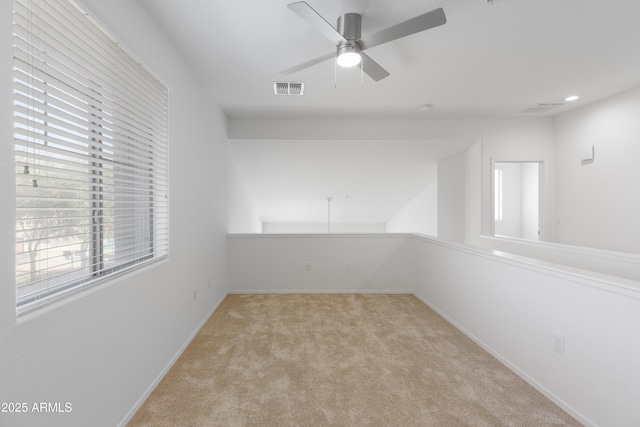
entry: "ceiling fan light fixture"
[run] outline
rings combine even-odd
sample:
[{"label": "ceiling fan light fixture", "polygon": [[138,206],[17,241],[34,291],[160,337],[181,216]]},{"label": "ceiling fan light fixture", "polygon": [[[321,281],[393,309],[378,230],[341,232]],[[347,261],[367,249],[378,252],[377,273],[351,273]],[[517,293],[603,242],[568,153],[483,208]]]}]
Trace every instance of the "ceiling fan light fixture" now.
[{"label": "ceiling fan light fixture", "polygon": [[357,65],[361,63],[362,58],[357,47],[350,45],[343,45],[339,46],[338,45],[337,58],[336,60],[338,65],[342,67],[352,67]]}]

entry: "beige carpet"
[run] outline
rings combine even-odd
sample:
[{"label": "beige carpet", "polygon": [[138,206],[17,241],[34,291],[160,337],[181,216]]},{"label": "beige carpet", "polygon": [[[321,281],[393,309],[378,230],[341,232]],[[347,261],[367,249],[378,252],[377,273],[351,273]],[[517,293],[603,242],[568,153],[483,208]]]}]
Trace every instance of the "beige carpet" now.
[{"label": "beige carpet", "polygon": [[497,426],[575,426],[580,424],[444,320],[415,297],[408,295],[297,295],[231,295],[226,298],[130,422],[129,427],[150,426]]}]

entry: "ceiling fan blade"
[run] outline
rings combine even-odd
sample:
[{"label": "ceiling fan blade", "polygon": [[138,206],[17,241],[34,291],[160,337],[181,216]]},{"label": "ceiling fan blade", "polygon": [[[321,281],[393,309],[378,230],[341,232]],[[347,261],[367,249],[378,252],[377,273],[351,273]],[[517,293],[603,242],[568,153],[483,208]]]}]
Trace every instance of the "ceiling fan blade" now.
[{"label": "ceiling fan blade", "polygon": [[300,64],[279,72],[282,74],[289,75],[307,68],[325,61],[331,59],[335,58],[336,54],[333,52]]},{"label": "ceiling fan blade", "polygon": [[378,81],[384,79],[391,74],[371,58],[363,52],[360,52],[362,59],[361,63],[359,65],[360,68],[375,81]]},{"label": "ceiling fan blade", "polygon": [[447,22],[445,14],[442,8],[439,8],[421,15],[374,34],[364,37],[357,42],[363,50],[394,40],[429,29],[445,24]]},{"label": "ceiling fan blade", "polygon": [[287,6],[288,8],[310,24],[312,26],[330,40],[336,45],[347,42],[347,40],[331,25],[320,15],[304,1],[300,1],[298,2],[292,3]]}]

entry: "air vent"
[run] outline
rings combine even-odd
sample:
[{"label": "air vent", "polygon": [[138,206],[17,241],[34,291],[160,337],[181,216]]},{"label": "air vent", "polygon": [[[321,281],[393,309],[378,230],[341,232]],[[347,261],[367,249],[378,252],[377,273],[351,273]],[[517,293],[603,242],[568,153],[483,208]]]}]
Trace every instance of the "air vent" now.
[{"label": "air vent", "polygon": [[304,83],[296,82],[273,82],[274,93],[277,95],[303,95],[304,87]]},{"label": "air vent", "polygon": [[564,103],[540,103],[528,107],[521,111],[524,113],[542,113],[564,105]]}]

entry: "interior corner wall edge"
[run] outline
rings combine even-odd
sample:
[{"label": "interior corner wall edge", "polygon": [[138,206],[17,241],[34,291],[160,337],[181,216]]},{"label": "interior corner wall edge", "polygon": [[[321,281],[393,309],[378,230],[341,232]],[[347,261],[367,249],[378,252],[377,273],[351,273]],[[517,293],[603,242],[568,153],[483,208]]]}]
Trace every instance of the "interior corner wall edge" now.
[{"label": "interior corner wall edge", "polygon": [[[226,240],[228,187],[226,118],[213,101],[206,96],[179,54],[136,2],[125,0],[83,0],[82,4],[153,72],[169,86],[170,234],[170,256],[166,259],[104,283],[16,319],[15,308],[15,283],[10,274],[4,274],[0,288],[0,402],[53,402],[69,403],[73,411],[66,413],[0,413],[0,424],[15,427],[40,425],[74,427],[94,426],[111,427],[124,424],[132,409],[185,344],[218,301],[226,294],[227,285]],[[0,146],[0,185],[7,200],[0,204],[0,271],[15,272],[15,222],[13,145],[3,142]],[[12,2],[0,2],[0,137],[6,142],[13,139],[12,70]]]}]

